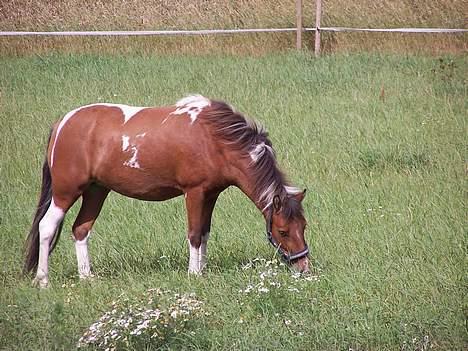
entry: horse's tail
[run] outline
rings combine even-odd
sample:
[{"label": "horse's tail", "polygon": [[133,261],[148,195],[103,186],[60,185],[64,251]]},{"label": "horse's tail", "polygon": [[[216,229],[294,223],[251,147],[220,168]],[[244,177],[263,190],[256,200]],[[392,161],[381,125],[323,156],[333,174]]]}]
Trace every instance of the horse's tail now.
[{"label": "horse's tail", "polygon": [[[37,268],[39,255],[39,242],[40,238],[39,231],[39,223],[46,213],[50,205],[52,198],[52,182],[51,175],[46,153],[45,160],[43,164],[42,175],[42,183],[41,192],[39,200],[31,229],[25,244],[25,252],[26,250],[25,261],[23,271],[26,273],[33,271]],[[53,236],[49,253],[50,254],[55,247],[61,232],[63,224],[63,219]],[[49,145],[52,133],[52,132],[51,130],[48,140]]]}]

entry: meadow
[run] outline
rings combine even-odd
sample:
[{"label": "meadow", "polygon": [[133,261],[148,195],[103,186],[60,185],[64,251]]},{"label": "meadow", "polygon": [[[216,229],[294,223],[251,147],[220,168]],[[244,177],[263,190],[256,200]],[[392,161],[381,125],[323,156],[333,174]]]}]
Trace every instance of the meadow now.
[{"label": "meadow", "polygon": [[[155,350],[457,350],[468,349],[466,329],[467,300],[466,261],[466,133],[467,87],[466,56],[433,57],[383,54],[339,54],[315,59],[306,53],[282,53],[259,57],[56,54],[0,58],[0,267],[0,350],[73,350],[89,326],[114,307],[119,296],[136,302],[151,289],[161,288],[181,295],[196,293],[204,312],[161,335],[157,340],[134,336],[125,348]],[[31,287],[31,277],[22,275],[22,248],[37,202],[47,135],[52,124],[74,107],[95,102],[110,102],[152,106],[170,104],[191,92],[226,101],[267,127],[281,166],[294,185],[309,189],[304,204],[308,225],[307,239],[311,250],[312,272],[308,277],[298,277],[276,261],[274,251],[266,241],[262,216],[243,194],[233,187],[222,194],[215,209],[211,237],[208,247],[208,268],[202,277],[187,276],[188,252],[185,233],[186,219],[183,198],[154,204],[110,194],[89,242],[95,281],[79,282],[70,228],[77,211],[76,205],[67,216],[62,237],[51,257],[50,288],[42,291]]]}]

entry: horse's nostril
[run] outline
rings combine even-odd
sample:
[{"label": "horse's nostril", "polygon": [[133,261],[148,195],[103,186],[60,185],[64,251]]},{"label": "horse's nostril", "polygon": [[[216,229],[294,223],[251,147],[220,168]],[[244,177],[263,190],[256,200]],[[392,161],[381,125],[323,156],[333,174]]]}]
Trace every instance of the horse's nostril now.
[{"label": "horse's nostril", "polygon": [[297,271],[301,273],[307,273],[310,271],[309,266],[309,261],[307,257],[304,257],[293,263],[293,268]]}]

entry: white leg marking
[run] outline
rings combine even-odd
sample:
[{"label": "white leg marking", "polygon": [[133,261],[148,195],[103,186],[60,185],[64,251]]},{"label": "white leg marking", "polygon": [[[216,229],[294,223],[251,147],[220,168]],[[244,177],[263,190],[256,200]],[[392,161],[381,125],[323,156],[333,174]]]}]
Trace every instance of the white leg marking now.
[{"label": "white leg marking", "polygon": [[207,249],[207,244],[209,237],[209,233],[206,233],[202,238],[201,244],[199,248],[192,246],[189,240],[189,249],[190,255],[189,264],[189,268],[188,272],[194,274],[201,274],[206,265]]},{"label": "white leg marking", "polygon": [[50,242],[57,228],[64,216],[64,211],[56,205],[52,199],[51,203],[46,213],[39,224],[39,251],[38,266],[35,281],[41,287],[47,287],[48,283],[48,259],[50,246]]},{"label": "white leg marking", "polygon": [[51,160],[50,165],[53,166],[54,158],[54,153],[57,140],[60,132],[63,127],[67,122],[72,117],[80,110],[88,107],[97,106],[115,107],[120,109],[124,117],[124,124],[128,122],[132,117],[142,110],[148,107],[137,107],[119,104],[105,103],[96,103],[93,104],[82,106],[67,113],[60,122],[57,129],[52,148],[51,155]]},{"label": "white leg marking", "polygon": [[75,240],[75,245],[78,269],[80,279],[84,279],[92,277],[90,266],[90,261],[88,253],[88,241],[90,233],[89,231],[87,235],[83,240]]},{"label": "white leg marking", "polygon": [[189,263],[189,267],[188,272],[191,273],[196,274],[200,274],[201,272],[201,268],[200,263],[201,265],[200,254],[200,248],[197,248],[191,245],[189,240],[189,250],[190,254]]}]

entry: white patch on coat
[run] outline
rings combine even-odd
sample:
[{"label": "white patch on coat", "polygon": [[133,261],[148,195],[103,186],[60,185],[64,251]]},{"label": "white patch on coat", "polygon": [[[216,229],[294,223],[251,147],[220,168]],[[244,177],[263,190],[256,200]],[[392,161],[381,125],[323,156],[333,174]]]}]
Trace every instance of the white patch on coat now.
[{"label": "white patch on coat", "polygon": [[129,141],[130,137],[125,135],[123,135],[122,138],[122,151],[126,151],[129,146]]},{"label": "white patch on coat", "polygon": [[58,125],[53,144],[51,153],[51,157],[50,166],[53,167],[54,157],[54,153],[57,140],[61,130],[66,123],[79,111],[85,108],[96,106],[114,107],[120,109],[124,117],[124,124],[128,122],[132,117],[142,110],[148,107],[137,107],[120,104],[104,103],[95,103],[93,104],[86,105],[75,109],[67,113],[62,119]]},{"label": "white patch on coat", "polygon": [[[179,100],[176,104],[176,110],[169,115],[177,115],[188,114],[191,120],[192,125],[196,120],[201,111],[206,107],[211,105],[211,101],[201,95],[192,95]],[[162,122],[163,124],[167,120],[169,116]]]},{"label": "white patch on coat", "polygon": [[75,240],[75,245],[77,261],[79,275],[80,279],[84,279],[88,278],[92,276],[90,266],[90,261],[88,253],[88,241],[90,233],[89,231],[87,235],[83,240]]},{"label": "white patch on coat", "polygon": [[124,124],[126,123],[134,116],[139,112],[142,110],[148,108],[146,107],[139,107],[117,104],[116,105],[112,104],[106,104],[106,106],[119,107],[123,113],[124,115]]},{"label": "white patch on coat", "polygon": [[133,168],[141,168],[138,162],[137,156],[138,152],[138,151],[137,147],[133,145],[133,146],[130,147],[130,151],[132,152],[132,157],[128,160],[123,163],[124,166],[127,166]]},{"label": "white patch on coat", "polygon": [[137,158],[138,154],[138,148],[136,142],[135,144],[135,139],[141,139],[145,137],[146,133],[147,132],[143,132],[136,135],[132,143],[129,136],[125,135],[122,136],[122,151],[127,152],[131,152],[131,156],[128,160],[123,163],[124,166],[127,166],[133,168],[141,168]]}]

